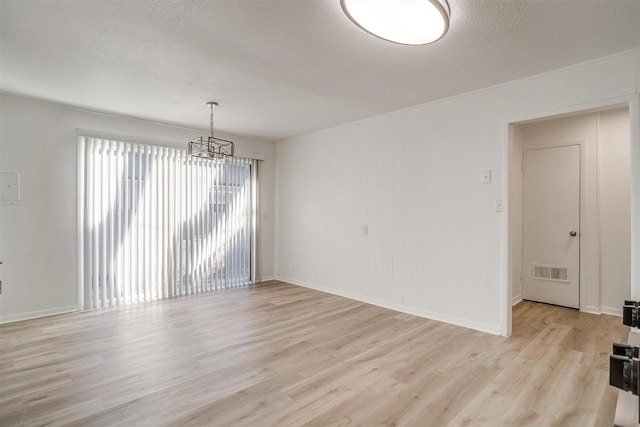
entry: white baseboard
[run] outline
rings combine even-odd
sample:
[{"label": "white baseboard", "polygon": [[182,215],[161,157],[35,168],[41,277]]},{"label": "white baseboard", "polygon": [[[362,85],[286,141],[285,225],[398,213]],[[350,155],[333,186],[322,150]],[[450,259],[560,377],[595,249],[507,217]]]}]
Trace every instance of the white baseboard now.
[{"label": "white baseboard", "polygon": [[266,276],[262,276],[259,282],[263,282],[272,280],[276,280],[276,277],[273,275],[270,275]]},{"label": "white baseboard", "polygon": [[440,313],[425,310],[418,308],[365,296],[350,292],[318,285],[285,277],[277,277],[277,280],[304,287],[328,293],[377,306],[412,315],[455,325],[495,335],[500,335],[500,325],[490,325]]},{"label": "white baseboard", "polygon": [[30,312],[21,313],[8,315],[0,315],[0,324],[10,323],[25,320],[27,320],[44,317],[78,311],[78,306],[69,306],[67,307],[62,307],[49,309]]},{"label": "white baseboard", "polygon": [[595,306],[586,306],[588,307],[580,308],[581,313],[582,312],[584,312],[586,313],[599,315],[603,313],[602,312],[600,308]]},{"label": "white baseboard", "polygon": [[623,311],[621,308],[617,308],[601,306],[601,313],[604,314],[622,317],[623,313]]},{"label": "white baseboard", "polygon": [[580,308],[580,312],[591,314],[599,315],[603,314],[617,316],[622,318],[622,309],[607,307],[585,306],[587,307]]},{"label": "white baseboard", "polygon": [[518,304],[523,301],[522,295],[519,295],[512,298],[512,306],[514,306]]}]

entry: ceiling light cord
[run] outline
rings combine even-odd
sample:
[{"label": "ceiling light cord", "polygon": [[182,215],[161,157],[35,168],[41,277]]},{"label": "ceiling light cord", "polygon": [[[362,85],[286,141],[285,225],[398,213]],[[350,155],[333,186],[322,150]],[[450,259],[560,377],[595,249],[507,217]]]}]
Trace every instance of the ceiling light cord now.
[{"label": "ceiling light cord", "polygon": [[210,106],[210,134],[213,139],[214,137],[214,125],[213,110],[218,106],[218,102],[211,101],[206,104]]}]

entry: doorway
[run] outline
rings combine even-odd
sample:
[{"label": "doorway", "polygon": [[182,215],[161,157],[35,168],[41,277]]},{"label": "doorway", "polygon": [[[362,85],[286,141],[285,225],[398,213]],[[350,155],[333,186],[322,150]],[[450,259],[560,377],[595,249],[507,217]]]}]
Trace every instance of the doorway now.
[{"label": "doorway", "polygon": [[[577,308],[585,312],[621,315],[622,300],[631,297],[631,188],[631,127],[637,121],[630,118],[629,104],[620,103],[617,107],[524,120],[509,122],[508,149],[508,214],[506,218],[508,256],[506,273],[511,300],[505,317],[508,321],[503,333],[510,334],[511,307],[526,299]],[[573,176],[570,187],[574,190],[554,188],[559,193],[549,198],[544,189],[540,198],[527,197],[527,169],[528,157],[539,158],[543,169],[555,164],[556,172],[544,171],[541,176],[549,179],[553,173],[560,174],[560,181],[566,181],[566,174]],[[546,237],[535,249],[526,250],[527,234],[544,236],[540,231],[526,231],[528,218],[536,222],[533,226],[545,230],[556,239],[554,250]],[[577,197],[578,208],[571,208],[578,218],[558,220],[560,210],[568,208],[554,205],[570,200],[574,206]],[[527,201],[539,209],[527,207]],[[579,176],[576,184],[576,162]],[[559,248],[564,252],[552,253]],[[528,217],[525,208],[530,212]]]}]

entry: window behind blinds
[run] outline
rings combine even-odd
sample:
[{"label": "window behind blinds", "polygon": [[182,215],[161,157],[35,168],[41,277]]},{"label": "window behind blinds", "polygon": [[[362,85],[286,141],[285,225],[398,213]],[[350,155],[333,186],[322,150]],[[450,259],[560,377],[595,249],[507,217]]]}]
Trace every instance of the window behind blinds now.
[{"label": "window behind blinds", "polygon": [[142,301],[147,301],[251,284],[254,280],[256,208],[256,161],[242,158],[223,160],[198,159],[187,156],[185,150],[85,137],[79,137],[79,227],[81,302],[84,307],[90,309]]}]

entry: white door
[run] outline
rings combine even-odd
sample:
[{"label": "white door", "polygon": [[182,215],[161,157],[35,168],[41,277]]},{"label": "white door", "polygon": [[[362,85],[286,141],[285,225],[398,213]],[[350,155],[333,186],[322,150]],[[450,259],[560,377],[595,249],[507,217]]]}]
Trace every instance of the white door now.
[{"label": "white door", "polygon": [[548,303],[579,309],[579,263],[580,173],[580,145],[566,146],[524,151],[523,200],[523,299]]}]

